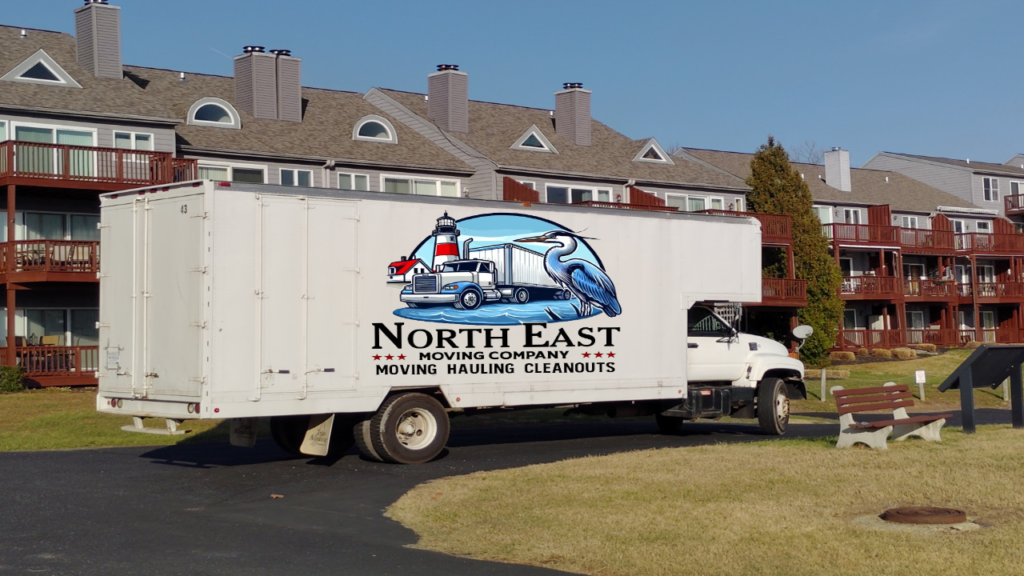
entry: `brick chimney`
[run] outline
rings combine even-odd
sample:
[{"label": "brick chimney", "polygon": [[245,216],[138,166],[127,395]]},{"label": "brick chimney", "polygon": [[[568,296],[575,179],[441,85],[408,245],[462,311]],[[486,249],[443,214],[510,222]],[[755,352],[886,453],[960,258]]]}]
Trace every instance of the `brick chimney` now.
[{"label": "brick chimney", "polygon": [[849,155],[848,151],[834,146],[832,150],[824,153],[826,184],[841,191],[848,192],[852,191],[851,180],[851,172]]},{"label": "brick chimney", "polygon": [[555,127],[558,134],[569,139],[578,145],[587,146],[591,145],[591,91],[583,89],[582,83],[563,83],[564,89],[555,93]]},{"label": "brick chimney", "polygon": [[458,71],[458,65],[443,64],[437,66],[437,72],[428,75],[428,117],[444,130],[449,132],[464,133],[468,132],[468,74]]},{"label": "brick chimney", "polygon": [[85,0],[85,5],[75,10],[75,16],[77,51],[77,62],[95,76],[102,78],[123,79],[120,33],[120,7],[108,5],[107,0]]},{"label": "brick chimney", "polygon": [[277,106],[278,93],[277,80],[277,59],[275,55],[266,53],[263,46],[244,46],[242,55],[234,57],[234,71],[236,95],[235,100],[236,105],[256,118],[271,119],[278,119]]}]

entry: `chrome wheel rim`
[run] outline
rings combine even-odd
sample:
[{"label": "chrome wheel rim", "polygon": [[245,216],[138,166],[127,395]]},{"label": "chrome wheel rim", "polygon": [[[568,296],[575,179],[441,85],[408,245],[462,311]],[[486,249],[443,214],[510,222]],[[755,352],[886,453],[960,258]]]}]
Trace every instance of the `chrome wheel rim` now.
[{"label": "chrome wheel rim", "polygon": [[776,417],[779,424],[784,424],[788,422],[789,412],[789,402],[788,397],[783,393],[779,393],[776,398]]},{"label": "chrome wheel rim", "polygon": [[437,435],[438,425],[434,416],[428,411],[418,408],[414,408],[404,412],[399,418],[395,430],[398,441],[407,448],[413,450],[423,449],[432,444]]},{"label": "chrome wheel rim", "polygon": [[477,296],[475,292],[467,292],[463,297],[463,302],[466,307],[472,307],[476,305],[477,301]]}]

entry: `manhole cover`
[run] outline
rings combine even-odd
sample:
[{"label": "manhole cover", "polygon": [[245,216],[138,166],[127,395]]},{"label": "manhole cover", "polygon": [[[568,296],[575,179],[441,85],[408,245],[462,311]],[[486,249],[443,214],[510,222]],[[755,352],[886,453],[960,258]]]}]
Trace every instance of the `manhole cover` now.
[{"label": "manhole cover", "polygon": [[967,522],[966,512],[954,509],[931,507],[905,507],[886,510],[880,517],[884,520],[895,523],[914,524],[954,524]]}]

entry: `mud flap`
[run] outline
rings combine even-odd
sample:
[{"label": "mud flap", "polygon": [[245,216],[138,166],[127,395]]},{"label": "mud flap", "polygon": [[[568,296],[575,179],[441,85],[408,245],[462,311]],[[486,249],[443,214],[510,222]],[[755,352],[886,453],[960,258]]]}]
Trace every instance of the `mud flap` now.
[{"label": "mud flap", "polygon": [[334,414],[310,415],[309,425],[302,444],[300,448],[301,453],[312,456],[326,456],[328,452],[331,435],[334,422]]},{"label": "mud flap", "polygon": [[257,418],[234,418],[230,420],[230,441],[231,445],[241,447],[252,448],[255,444],[257,433]]}]

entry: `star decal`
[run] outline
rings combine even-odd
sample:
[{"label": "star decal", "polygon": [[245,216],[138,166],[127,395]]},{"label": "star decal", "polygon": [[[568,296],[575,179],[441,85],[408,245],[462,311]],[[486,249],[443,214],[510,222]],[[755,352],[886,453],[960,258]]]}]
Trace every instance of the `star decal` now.
[{"label": "star decal", "polygon": [[374,355],[373,358],[375,361],[379,361],[381,358],[382,357],[378,354],[379,355]]},{"label": "star decal", "polygon": [[395,357],[389,353],[385,358],[390,361],[391,360]]},{"label": "star decal", "polygon": [[407,357],[404,354],[403,355],[399,355],[398,358],[399,360],[403,360]]},{"label": "star decal", "polygon": [[613,358],[615,357],[615,353],[613,352],[608,352],[606,357]]},{"label": "star decal", "polygon": [[600,358],[604,355],[600,352],[598,352],[594,354],[595,357]]},{"label": "star decal", "polygon": [[592,355],[588,352],[585,352],[581,355],[585,358],[588,358]]}]

